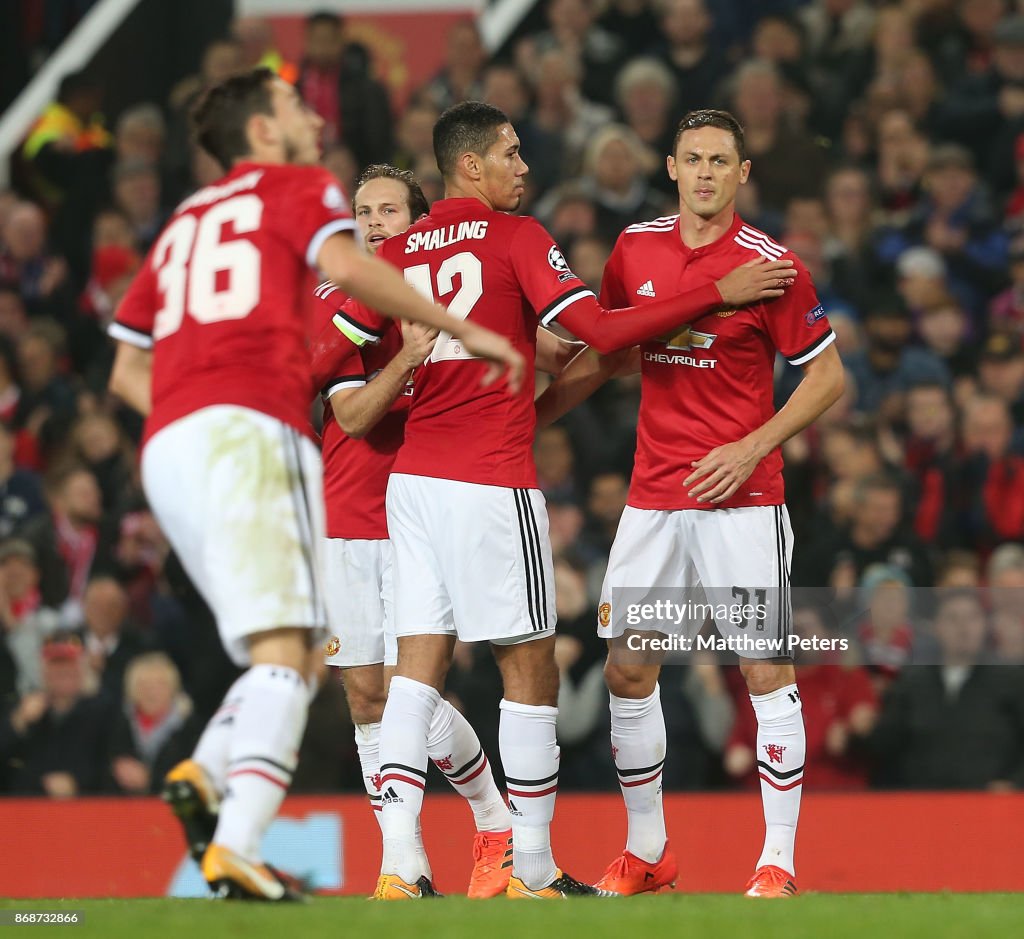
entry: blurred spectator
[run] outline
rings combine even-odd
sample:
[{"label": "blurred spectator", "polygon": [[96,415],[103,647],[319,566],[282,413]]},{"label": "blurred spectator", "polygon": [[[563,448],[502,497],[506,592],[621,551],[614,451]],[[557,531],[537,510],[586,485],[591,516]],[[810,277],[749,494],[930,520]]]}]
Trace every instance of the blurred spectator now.
[{"label": "blurred spectator", "polygon": [[15,463],[15,438],[6,424],[0,422],[0,540],[7,538],[33,518],[44,513],[46,509],[41,486],[36,475],[30,471],[18,468]]},{"label": "blurred spectator", "polygon": [[93,475],[99,487],[103,504],[109,510],[119,506],[130,495],[135,471],[133,454],[119,426],[108,414],[95,413],[80,417],[71,430],[71,459],[84,465]]},{"label": "blurred spectator", "polygon": [[452,25],[448,32],[444,67],[415,95],[420,99],[428,101],[440,112],[457,103],[467,100],[479,100],[481,96],[481,75],[487,57],[476,23],[471,19],[463,19]]},{"label": "blurred spectator", "polygon": [[629,487],[628,479],[620,472],[603,472],[596,475],[591,479],[586,507],[587,513],[587,521],[580,542],[592,551],[606,558],[611,547],[621,517],[627,502]]},{"label": "blurred spectator", "polygon": [[913,244],[924,244],[938,252],[944,260],[951,284],[976,300],[1002,286],[1008,244],[1005,232],[1001,229],[986,193],[978,180],[969,150],[957,145],[947,144],[935,148],[930,157],[925,179],[928,195],[910,214],[905,224],[884,236],[879,242],[879,254],[883,261],[894,262],[902,251]]},{"label": "blurred spectator", "polygon": [[161,182],[159,173],[153,165],[137,157],[118,162],[114,170],[113,191],[115,205],[129,221],[140,249],[146,251],[152,245],[162,228],[167,216],[161,201]]},{"label": "blurred spectator", "polygon": [[161,162],[167,134],[166,124],[159,108],[152,104],[141,104],[126,110],[118,120],[115,131],[115,148],[118,161],[127,161],[140,160],[156,168]]},{"label": "blurred spectator", "polygon": [[527,42],[531,48],[519,55],[537,56],[553,48],[565,52],[577,59],[582,69],[581,91],[588,99],[605,104],[611,104],[614,79],[624,57],[625,49],[619,37],[595,23],[597,4],[592,0],[548,0],[546,11],[548,29],[529,37]]},{"label": "blurred spectator", "polygon": [[43,689],[26,695],[0,721],[0,761],[7,767],[8,791],[13,794],[42,795],[62,799],[101,791],[105,786],[105,752],[109,723],[109,712],[103,700],[89,693],[87,673],[80,644],[72,637],[55,635],[43,646]]},{"label": "blurred spectator", "polygon": [[939,662],[905,670],[884,696],[880,717],[871,738],[871,748],[879,764],[881,782],[916,789],[1004,789],[1024,786],[1024,682],[1019,668],[982,665],[988,628],[983,604],[973,591],[952,591],[939,598],[933,627],[939,646]]},{"label": "blurred spectator", "polygon": [[123,678],[123,707],[118,712],[111,731],[111,774],[118,790],[126,794],[141,795],[158,792],[166,773],[179,761],[189,756],[202,728],[192,717],[192,703],[181,687],[181,676],[173,663],[163,652],[151,652],[140,655],[129,664]]},{"label": "blurred spectator", "polygon": [[18,357],[21,379],[21,394],[16,415],[16,423],[26,428],[34,437],[39,438],[46,423],[52,422],[60,428],[70,421],[75,409],[75,390],[60,371],[61,358],[65,351],[65,332],[53,321],[35,321],[20,342],[18,348]]},{"label": "blurred spectator", "polygon": [[915,641],[915,633],[912,621],[914,597],[911,591],[911,581],[903,570],[891,564],[876,563],[870,565],[865,571],[859,585],[860,605],[865,611],[857,626],[857,638],[863,653],[865,664],[875,677],[879,687],[885,687],[911,662]]},{"label": "blurred spectator", "polygon": [[21,202],[14,206],[8,214],[0,236],[0,279],[17,284],[22,299],[32,315],[49,315],[63,320],[72,311],[68,266],[63,259],[50,253],[46,241],[47,236],[46,219],[40,207],[30,202]]},{"label": "blurred spectator", "polygon": [[[857,753],[857,742],[869,734],[877,717],[877,701],[875,692],[866,670],[858,665],[844,664],[828,653],[809,652],[800,654],[797,672],[803,706],[803,717],[807,743],[807,774],[816,790],[853,790],[867,788],[868,767]],[[759,787],[757,763],[763,757],[756,752],[757,726],[752,710],[744,700],[738,700],[735,707],[736,719],[724,753],[726,775],[754,790]],[[811,606],[795,606],[793,612],[793,634],[806,638],[834,638],[827,628],[821,611]]]},{"label": "blurred spectator", "polygon": [[47,482],[46,491],[51,511],[32,520],[23,527],[22,535],[35,549],[41,572],[40,589],[44,604],[61,610],[66,622],[74,625],[81,621],[80,606],[97,551],[99,536],[98,524],[102,516],[101,492],[92,473],[80,466],[72,466],[54,474]]},{"label": "blurred spectator", "polygon": [[583,152],[596,133],[612,121],[613,113],[610,108],[590,101],[583,97],[580,90],[581,69],[576,59],[567,53],[553,49],[538,57],[532,77],[535,98],[534,123],[539,151],[528,154],[534,184],[542,191],[564,177],[575,175],[580,167]]},{"label": "blurred spectator", "polygon": [[917,329],[925,349],[943,364],[953,381],[954,387],[964,379],[969,379],[977,373],[978,355],[977,344],[970,338],[971,324],[961,304],[951,294],[940,294],[920,308],[917,324]]},{"label": "blurred spectator", "polygon": [[664,62],[673,73],[677,92],[676,110],[681,115],[691,110],[708,107],[721,80],[725,77],[727,66],[712,38],[713,21],[704,0],[665,0],[656,8],[660,15],[661,38],[651,46],[650,53]]},{"label": "blurred spectator", "polygon": [[1024,340],[1017,334],[992,333],[981,348],[978,370],[979,388],[984,392],[998,397],[1010,407],[1015,423],[1024,424]]},{"label": "blurred spectator", "polygon": [[306,19],[304,56],[297,85],[305,100],[324,119],[323,140],[325,147],[341,142],[349,147],[361,167],[388,159],[393,149],[392,134],[393,119],[388,92],[384,85],[373,76],[369,52],[363,45],[345,41],[342,18],[332,13],[318,11]]},{"label": "blurred spectator", "polygon": [[980,559],[974,551],[953,549],[945,553],[941,567],[936,576],[936,588],[940,591],[959,588],[978,589],[982,584]]},{"label": "blurred spectator", "polygon": [[114,702],[120,703],[125,689],[125,674],[130,662],[145,651],[146,646],[129,620],[128,596],[120,583],[112,577],[100,576],[91,580],[85,590],[82,600],[82,622],[80,636],[88,664],[100,683],[100,690]]},{"label": "blurred spectator", "polygon": [[571,182],[558,187],[538,208],[538,215],[542,209],[547,209],[542,216],[556,241],[560,243],[596,235],[597,227],[597,213],[595,204],[577,182]]},{"label": "blurred spectator", "polygon": [[676,88],[671,71],[659,60],[647,57],[634,59],[619,72],[615,86],[615,100],[623,121],[655,158],[652,170],[647,174],[650,185],[672,197],[677,195],[676,185],[665,172],[664,159],[671,151],[676,127],[673,117]]},{"label": "blurred spectator", "polygon": [[996,296],[989,305],[989,323],[994,330],[1001,332],[1012,332],[1024,338],[1024,237],[1018,237],[1010,245],[1008,256],[1008,268],[1011,284],[1006,290]]},{"label": "blurred spectator", "polygon": [[102,87],[97,79],[82,72],[65,74],[61,81],[56,101],[49,105],[30,130],[22,152],[33,168],[41,195],[52,205],[58,205],[71,188],[81,184],[84,178],[96,176],[83,170],[105,165],[113,141],[100,116]]},{"label": "blurred spectator", "polygon": [[396,131],[397,149],[393,161],[395,165],[405,169],[411,169],[417,165],[421,158],[433,160],[433,144],[432,139],[433,127],[440,115],[434,106],[426,102],[411,102],[398,120]]},{"label": "blurred spectator", "polygon": [[983,71],[967,75],[953,86],[946,97],[942,111],[941,133],[946,137],[955,140],[972,149],[976,158],[983,167],[999,149],[1012,155],[1015,140],[1024,120],[1024,15],[1018,14],[1001,19],[992,33],[993,43],[990,66]]},{"label": "blurred spectator", "polygon": [[915,533],[926,543],[942,542],[947,544],[956,540],[958,465],[956,447],[956,415],[953,402],[947,388],[940,383],[913,385],[906,394],[906,437],[904,447],[904,467],[916,483],[913,525]]},{"label": "blurred spectator", "polygon": [[16,667],[16,687],[19,697],[42,688],[42,649],[44,642],[59,628],[59,617],[56,611],[43,606],[39,590],[39,575],[34,549],[26,542],[16,538],[0,542],[0,613],[6,646]]},{"label": "blurred spectator", "polygon": [[658,34],[658,21],[653,8],[655,4],[650,0],[609,0],[599,21],[600,25],[609,33],[619,38],[624,44],[629,54],[640,54],[650,46],[652,36]]},{"label": "blurred spectator", "polygon": [[583,236],[572,241],[567,256],[567,260],[572,271],[596,293],[599,293],[604,269],[611,252],[611,244],[598,236]]},{"label": "blurred spectator", "polygon": [[[902,395],[912,385],[928,382],[938,383],[948,387],[950,378],[943,363],[930,353],[910,345],[912,326],[909,314],[899,298],[882,296],[875,299],[865,312],[864,322],[865,348],[847,357],[845,364],[854,377],[858,391],[856,410],[867,413],[879,412],[888,399]],[[893,405],[890,399],[889,410],[882,413],[891,416]]]},{"label": "blurred spectator", "polygon": [[232,25],[232,38],[238,43],[241,54],[241,67],[246,70],[260,66],[268,68],[292,85],[296,82],[299,72],[295,65],[284,58],[276,47],[272,27],[268,20],[260,17],[250,16],[236,19]]},{"label": "blurred spectator", "polygon": [[733,78],[732,109],[744,127],[747,154],[752,164],[750,177],[757,185],[762,205],[782,212],[791,198],[802,196],[817,196],[824,181],[827,165],[824,151],[802,126],[786,126],[783,115],[783,91],[782,82],[776,65],[753,59],[738,68]]},{"label": "blurred spectator", "polygon": [[856,484],[853,493],[852,518],[848,528],[826,536],[802,549],[798,543],[794,561],[794,584],[810,587],[830,586],[849,596],[872,563],[889,564],[903,571],[915,586],[928,586],[932,581],[932,569],[928,554],[915,536],[903,528],[903,489],[899,482],[888,476],[879,474],[867,477]]},{"label": "blurred spectator", "polygon": [[991,609],[993,642],[996,662],[1011,665],[1024,665],[1024,545],[1017,543],[1006,543],[994,550],[986,566],[986,578]]},{"label": "blurred spectator", "polygon": [[965,455],[960,482],[960,490],[968,505],[960,521],[961,537],[986,552],[1001,541],[1024,539],[1024,458],[1011,451],[1013,427],[1010,409],[1004,400],[992,394],[979,394],[970,400],[964,408],[962,430]]},{"label": "blurred spectator", "polygon": [[892,108],[881,115],[877,122],[877,150],[876,173],[881,206],[891,224],[898,226],[904,223],[922,196],[923,180],[929,157],[928,140],[905,110]]},{"label": "blurred spectator", "polygon": [[[21,338],[27,328],[28,322],[24,303],[21,296],[20,289],[15,285],[8,282],[0,281],[0,335],[6,339],[16,341]],[[7,389],[0,389],[1,394]]]},{"label": "blurred spectator", "polygon": [[579,505],[580,495],[574,467],[575,460],[568,432],[561,425],[553,425],[540,429],[536,434],[533,451],[537,469],[539,487],[548,499],[555,498],[569,499]]},{"label": "blurred spectator", "polygon": [[615,241],[627,225],[665,215],[673,207],[663,195],[652,192],[647,181],[656,164],[653,156],[630,129],[622,125],[610,124],[596,133],[585,150],[581,187],[595,204],[597,233],[611,244]]},{"label": "blurred spectator", "polygon": [[876,264],[872,247],[873,213],[871,182],[868,174],[858,167],[848,165],[837,169],[828,177],[825,187],[825,202],[830,232],[823,248],[831,269],[833,284],[839,294],[848,298],[858,306],[862,306],[867,298],[868,285],[875,275]]}]

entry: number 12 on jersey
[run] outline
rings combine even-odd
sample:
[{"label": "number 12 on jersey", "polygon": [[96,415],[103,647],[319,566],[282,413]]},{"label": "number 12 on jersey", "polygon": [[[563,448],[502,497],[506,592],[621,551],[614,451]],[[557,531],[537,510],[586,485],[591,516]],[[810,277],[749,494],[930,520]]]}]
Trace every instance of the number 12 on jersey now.
[{"label": "number 12 on jersey", "polygon": [[[435,302],[455,289],[455,279],[457,274],[460,280],[459,288],[447,305],[449,315],[461,320],[466,319],[483,294],[481,261],[471,252],[462,252],[445,259],[436,271],[436,279],[429,264],[417,265],[403,270],[407,282],[425,297]],[[446,331],[441,331],[427,361],[438,361],[458,359],[472,359],[477,357],[465,351],[460,341],[455,339]]]}]

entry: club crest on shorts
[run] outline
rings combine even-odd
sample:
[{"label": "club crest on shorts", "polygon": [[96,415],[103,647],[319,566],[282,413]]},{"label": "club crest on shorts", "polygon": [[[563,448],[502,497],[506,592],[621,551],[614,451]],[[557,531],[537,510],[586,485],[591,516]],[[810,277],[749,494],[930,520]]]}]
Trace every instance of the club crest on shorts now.
[{"label": "club crest on shorts", "polygon": [[607,627],[610,621],[611,607],[610,603],[603,603],[599,606],[598,613],[598,619],[601,627]]},{"label": "club crest on shorts", "polygon": [[332,657],[338,654],[340,650],[341,644],[340,638],[336,636],[332,636],[325,644],[325,653],[327,657]]}]

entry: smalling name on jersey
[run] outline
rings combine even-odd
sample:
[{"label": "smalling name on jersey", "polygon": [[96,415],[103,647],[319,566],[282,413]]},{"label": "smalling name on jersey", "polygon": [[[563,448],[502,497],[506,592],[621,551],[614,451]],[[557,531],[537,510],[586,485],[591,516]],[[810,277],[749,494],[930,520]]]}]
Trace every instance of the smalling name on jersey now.
[{"label": "smalling name on jersey", "polygon": [[464,240],[481,240],[485,238],[489,222],[482,220],[462,221],[458,224],[423,232],[413,232],[408,236],[405,250],[406,254],[422,250],[436,250]]}]

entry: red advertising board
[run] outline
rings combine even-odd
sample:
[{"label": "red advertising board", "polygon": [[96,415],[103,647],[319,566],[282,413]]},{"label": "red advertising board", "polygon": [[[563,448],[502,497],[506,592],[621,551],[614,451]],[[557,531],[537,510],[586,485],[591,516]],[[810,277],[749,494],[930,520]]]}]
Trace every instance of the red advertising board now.
[{"label": "red advertising board", "polygon": [[[1019,847],[1024,841],[1024,794],[900,794],[809,795],[804,798],[797,844],[798,876],[801,889],[838,892],[933,891],[1024,891],[1024,867],[1019,862]],[[158,800],[85,799],[76,801],[0,800],[0,824],[4,849],[0,854],[0,894],[9,897],[122,897],[203,895],[203,885],[196,868],[187,858],[176,823]],[[324,893],[370,894],[379,869],[380,831],[364,799],[355,796],[291,797],[264,844],[267,858],[312,881]],[[667,795],[666,801],[670,838],[681,863],[679,890],[690,892],[737,892],[749,876],[762,842],[761,805],[756,795]],[[624,844],[624,813],[617,795],[567,795],[559,797],[553,833],[557,862],[579,878],[594,881]],[[464,892],[470,870],[471,814],[456,796],[428,797],[424,820],[425,838],[439,888],[446,893]]]}]

